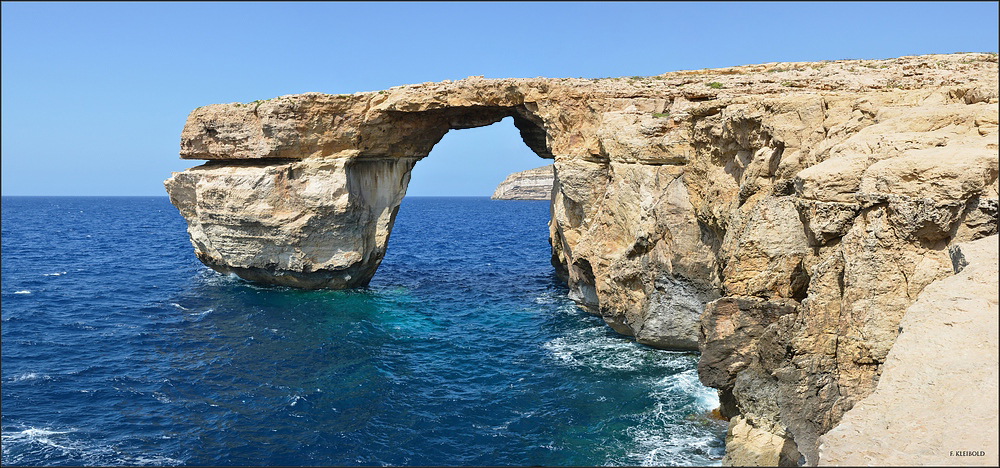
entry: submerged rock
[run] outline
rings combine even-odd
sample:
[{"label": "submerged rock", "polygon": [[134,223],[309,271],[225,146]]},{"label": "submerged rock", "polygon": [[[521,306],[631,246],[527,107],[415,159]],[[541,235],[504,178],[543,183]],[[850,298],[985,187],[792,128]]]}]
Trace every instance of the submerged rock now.
[{"label": "submerged rock", "polygon": [[636,79],[469,79],[395,87],[384,91],[339,95],[308,93],[255,102],[211,105],[192,111],[182,132],[181,157],[210,162],[174,175],[165,183],[172,202],[185,218],[197,257],[210,267],[256,281],[310,288],[340,288],[366,285],[381,261],[412,168],[448,130],[485,126],[511,116],[526,145],[542,158],[555,160],[549,230],[553,264],[579,306],[602,317],[613,329],[656,347],[703,350],[700,374],[705,384],[718,388],[730,423],[730,463],[819,463],[818,440],[841,422],[843,415],[875,390],[899,331],[899,323],[927,285],[953,274],[950,246],[997,234],[998,110],[996,54],[950,54],[867,60],[749,65],[715,70],[683,71]]}]

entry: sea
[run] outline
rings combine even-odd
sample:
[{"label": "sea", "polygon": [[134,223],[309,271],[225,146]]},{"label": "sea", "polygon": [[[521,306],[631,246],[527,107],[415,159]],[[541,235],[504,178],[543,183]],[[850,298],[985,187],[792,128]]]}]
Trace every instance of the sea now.
[{"label": "sea", "polygon": [[408,197],[402,201],[384,260],[367,288],[339,291],[310,291],[256,284],[206,268],[194,256],[184,221],[166,197],[2,197],[2,465],[415,465],[616,466],[719,465],[724,449],[725,424],[706,416],[718,403],[716,392],[698,383],[697,353],[656,350],[616,333],[600,319],[576,307],[550,264],[548,201],[497,201],[482,197]]}]

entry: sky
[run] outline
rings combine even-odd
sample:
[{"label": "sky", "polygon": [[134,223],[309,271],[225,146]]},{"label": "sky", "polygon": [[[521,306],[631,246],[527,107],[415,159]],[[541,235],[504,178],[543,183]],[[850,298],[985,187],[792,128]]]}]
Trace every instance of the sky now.
[{"label": "sky", "polygon": [[[487,78],[648,76],[670,71],[773,62],[888,58],[906,55],[964,52],[997,52],[998,10],[997,2],[769,3],[582,2],[298,3],[67,3],[3,2],[2,7],[2,195],[164,195],[163,179],[201,162],[178,159],[180,133],[189,111],[210,103],[245,102],[302,92],[347,93],[381,90],[392,86],[482,75]],[[492,126],[449,132],[427,157],[415,165],[408,196],[489,196],[508,173],[548,164],[527,149],[509,118]]]}]

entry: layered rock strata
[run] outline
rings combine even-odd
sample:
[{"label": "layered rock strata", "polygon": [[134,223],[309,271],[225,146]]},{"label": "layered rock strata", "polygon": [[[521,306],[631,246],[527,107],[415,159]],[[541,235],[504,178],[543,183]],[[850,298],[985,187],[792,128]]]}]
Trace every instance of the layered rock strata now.
[{"label": "layered rock strata", "polygon": [[495,190],[491,198],[495,200],[550,200],[554,183],[554,169],[553,165],[549,165],[510,174]]},{"label": "layered rock strata", "polygon": [[412,168],[448,130],[488,125],[510,115],[529,149],[555,163],[550,228],[553,264],[579,305],[640,342],[663,348],[702,350],[699,370],[703,383],[719,389],[725,415],[731,418],[726,462],[734,464],[817,464],[818,437],[833,428],[845,413],[875,389],[905,311],[929,283],[954,274],[947,247],[997,233],[997,55],[955,54],[876,60],[767,64],[618,79],[470,79],[404,86],[353,95],[302,94],[251,103],[210,105],[191,112],[181,137],[181,158],[210,160],[165,181],[171,200],[185,217],[197,257],[210,267],[254,280],[310,288],[366,285],[380,262]]}]

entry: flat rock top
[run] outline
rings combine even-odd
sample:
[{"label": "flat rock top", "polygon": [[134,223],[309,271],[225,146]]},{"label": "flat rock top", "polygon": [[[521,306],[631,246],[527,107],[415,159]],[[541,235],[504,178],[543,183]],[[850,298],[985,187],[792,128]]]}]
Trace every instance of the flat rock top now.
[{"label": "flat rock top", "polygon": [[[605,78],[518,78],[486,79],[479,77],[398,86],[383,90],[334,95],[313,92],[242,103],[216,104],[200,107],[190,114],[181,136],[181,157],[185,159],[298,159],[329,156],[354,157],[354,153],[370,151],[365,144],[380,140],[390,146],[397,144],[385,138],[397,134],[403,143],[412,138],[402,130],[438,119],[447,127],[448,109],[508,109],[528,103],[535,107],[544,106],[558,114],[617,111],[649,107],[654,112],[662,112],[663,102],[682,98],[694,102],[717,100],[728,104],[768,96],[799,94],[909,90],[959,86],[976,90],[975,102],[997,102],[997,53],[964,53],[960,54],[910,56],[880,60],[849,60],[773,63],[665,73],[657,76]],[[484,120],[453,123],[452,128],[467,128],[492,123],[497,115],[481,116]],[[422,123],[404,119],[406,114],[428,112]]]},{"label": "flat rock top", "polygon": [[695,98],[730,97],[747,94],[771,94],[811,90],[864,91],[894,89],[908,89],[965,84],[973,82],[996,82],[998,55],[993,53],[960,53],[911,56],[885,59],[867,60],[854,59],[812,62],[778,62],[711,69],[677,71],[651,76],[592,78],[518,78],[486,79],[479,77],[397,86],[384,91],[355,93],[351,96],[361,96],[373,94],[440,92],[463,88],[519,86],[544,87],[556,85],[587,93],[627,96],[662,95],[683,95]]},{"label": "flat rock top", "polygon": [[549,164],[544,166],[517,172],[511,174],[505,179],[504,183],[521,179],[554,178],[554,165]]}]

